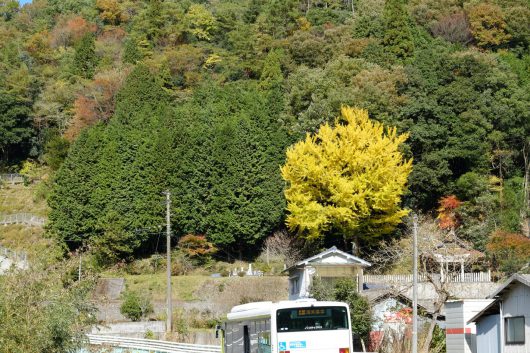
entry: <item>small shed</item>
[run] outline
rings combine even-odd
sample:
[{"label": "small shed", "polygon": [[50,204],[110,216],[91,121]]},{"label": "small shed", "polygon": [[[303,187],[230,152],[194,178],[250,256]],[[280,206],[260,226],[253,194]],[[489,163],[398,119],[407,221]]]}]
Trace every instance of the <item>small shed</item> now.
[{"label": "small shed", "polygon": [[468,321],[471,323],[475,323],[477,328],[477,353],[530,353],[530,275],[519,274],[515,274],[505,283],[490,295],[487,297],[494,300],[490,304]]},{"label": "small shed", "polygon": [[314,256],[299,262],[285,270],[289,275],[289,300],[294,300],[309,297],[313,277],[318,276],[322,281],[327,282],[331,285],[338,279],[345,278],[359,278],[358,285],[362,286],[362,277],[364,268],[371,266],[370,263],[344,251],[338,250],[335,246]]}]

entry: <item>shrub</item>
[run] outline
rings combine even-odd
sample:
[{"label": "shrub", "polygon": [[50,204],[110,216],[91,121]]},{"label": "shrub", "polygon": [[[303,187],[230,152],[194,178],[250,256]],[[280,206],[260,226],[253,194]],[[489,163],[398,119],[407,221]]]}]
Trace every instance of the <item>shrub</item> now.
[{"label": "shrub", "polygon": [[190,258],[200,264],[205,264],[211,260],[211,256],[217,252],[217,248],[213,244],[208,241],[204,235],[200,235],[188,234],[180,239],[178,243],[178,247]]},{"label": "shrub", "polygon": [[153,313],[153,306],[148,298],[137,293],[132,291],[126,291],[123,296],[123,301],[120,310],[121,314],[133,321],[138,321],[142,318],[151,313]]},{"label": "shrub", "polygon": [[171,267],[172,275],[185,275],[194,269],[194,265],[192,261],[186,254],[181,251],[177,250],[172,253],[172,262]]},{"label": "shrub", "polygon": [[145,333],[144,336],[145,339],[156,339],[154,332],[148,329]]},{"label": "shrub", "polygon": [[172,320],[174,324],[174,329],[179,335],[183,335],[184,336],[188,335],[190,328],[188,320],[186,318],[187,316],[183,309],[177,309],[177,310],[173,312],[173,316]]}]

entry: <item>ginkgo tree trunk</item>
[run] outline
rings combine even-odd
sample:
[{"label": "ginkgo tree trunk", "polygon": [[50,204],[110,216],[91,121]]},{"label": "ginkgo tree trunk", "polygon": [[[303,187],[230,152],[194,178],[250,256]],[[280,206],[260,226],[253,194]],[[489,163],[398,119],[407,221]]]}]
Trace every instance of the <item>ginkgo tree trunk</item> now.
[{"label": "ginkgo tree trunk", "polygon": [[381,123],[370,120],[366,110],[347,107],[342,107],[340,116],[336,119],[334,125],[323,124],[315,134],[307,134],[306,139],[293,145],[287,150],[286,163],[281,169],[282,176],[289,184],[285,192],[288,214],[286,222],[289,229],[310,240],[322,238],[329,234],[342,234],[344,239],[355,241],[373,239],[390,232],[401,222],[408,212],[400,206],[402,196],[406,189],[407,179],[412,167],[412,159],[407,160],[398,147],[408,138],[407,134],[398,134],[396,128],[386,128]]}]

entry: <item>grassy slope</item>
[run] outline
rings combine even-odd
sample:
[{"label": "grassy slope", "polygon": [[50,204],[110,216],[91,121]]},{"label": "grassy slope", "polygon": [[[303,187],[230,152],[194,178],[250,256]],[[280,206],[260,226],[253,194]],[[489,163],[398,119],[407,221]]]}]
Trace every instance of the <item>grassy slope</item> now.
[{"label": "grassy slope", "polygon": [[[48,207],[46,201],[42,198],[36,196],[39,192],[40,184],[36,183],[25,186],[21,184],[15,185],[4,184],[0,189],[0,214],[30,213],[44,218],[48,212]],[[31,227],[23,225],[8,225],[6,226],[0,226],[0,245],[5,246],[14,250],[24,250],[31,256],[44,253],[50,251],[51,241],[43,238],[44,229],[37,227]]]},{"label": "grassy slope", "polygon": [[33,184],[26,186],[20,184],[18,185],[6,185],[0,189],[0,213],[8,214],[19,213],[31,213],[44,218],[48,214],[48,209],[45,199],[36,197],[37,192],[41,184]]},{"label": "grassy slope", "polygon": [[[172,291],[174,300],[187,301],[215,301],[224,302],[230,305],[236,305],[245,300],[280,300],[287,299],[287,277],[283,276],[215,278],[205,275],[188,275],[184,276],[172,276]],[[156,273],[154,274],[130,275],[119,276],[125,278],[127,287],[130,290],[148,294],[155,301],[161,301],[165,300],[166,290],[166,277],[165,273]]]},{"label": "grassy slope", "polygon": [[[153,301],[161,301],[165,300],[166,290],[166,275],[163,273],[158,273],[156,274],[134,275],[126,275],[125,278],[128,289],[142,293],[149,294]],[[172,291],[174,299],[184,301],[191,301],[199,299],[195,295],[196,290],[210,277],[197,275],[193,275],[189,276],[172,276]]]}]

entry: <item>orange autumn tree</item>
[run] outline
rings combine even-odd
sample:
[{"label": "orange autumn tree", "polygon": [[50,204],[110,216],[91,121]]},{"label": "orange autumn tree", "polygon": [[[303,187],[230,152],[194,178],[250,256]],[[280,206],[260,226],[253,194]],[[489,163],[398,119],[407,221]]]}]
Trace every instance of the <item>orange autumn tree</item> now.
[{"label": "orange autumn tree", "polygon": [[516,272],[526,265],[530,263],[530,239],[520,234],[498,230],[492,234],[486,247],[487,251],[493,258],[496,263],[499,270],[508,274],[509,275]]},{"label": "orange autumn tree", "polygon": [[186,255],[200,263],[205,263],[209,261],[212,255],[216,253],[218,250],[212,243],[208,241],[204,235],[187,234],[179,240],[178,245],[179,249],[183,251]]},{"label": "orange autumn tree", "polygon": [[438,213],[438,225],[440,229],[450,230],[457,228],[460,224],[460,218],[457,212],[457,210],[460,206],[462,202],[454,195],[450,195],[441,198],[439,202]]},{"label": "orange autumn tree", "polygon": [[85,35],[88,33],[95,33],[97,28],[95,24],[89,22],[81,16],[75,16],[73,17],[63,17],[58,20],[56,25],[50,33],[50,43],[52,47],[58,47],[62,46],[65,47],[73,44],[80,40]]},{"label": "orange autumn tree", "polygon": [[97,74],[92,82],[86,88],[84,94],[79,95],[74,103],[74,116],[68,128],[65,133],[65,137],[72,142],[79,134],[82,129],[86,127],[94,124],[99,121],[106,122],[113,116],[116,102],[116,96],[124,81],[124,77],[128,74],[120,70],[110,70]]}]

